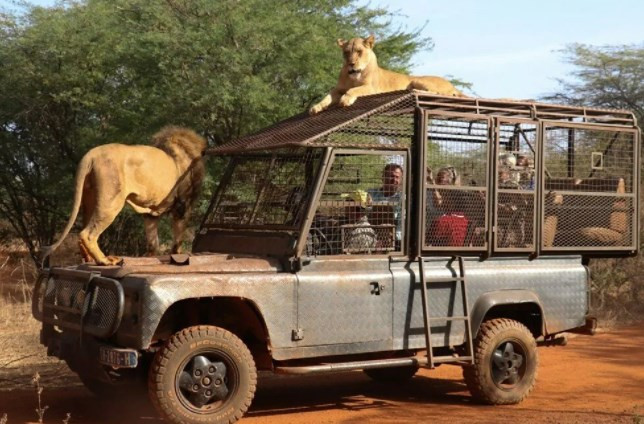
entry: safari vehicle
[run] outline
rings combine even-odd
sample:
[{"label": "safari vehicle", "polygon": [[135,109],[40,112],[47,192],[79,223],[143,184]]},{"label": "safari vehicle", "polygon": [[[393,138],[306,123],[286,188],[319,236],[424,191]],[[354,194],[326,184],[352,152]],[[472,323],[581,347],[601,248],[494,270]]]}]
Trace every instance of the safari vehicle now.
[{"label": "safari vehicle", "polygon": [[126,380],[145,375],[150,396],[159,413],[170,422],[232,422],[242,417],[254,397],[258,370],[287,374],[314,374],[337,371],[361,370],[378,382],[401,385],[421,368],[449,364],[460,366],[473,397],[488,404],[517,404],[534,388],[539,345],[561,343],[563,331],[592,332],[595,322],[589,315],[589,261],[591,257],[637,255],[638,246],[640,135],[632,112],[534,103],[434,96],[413,90],[362,97],[351,107],[295,116],[260,132],[210,150],[229,162],[193,243],[192,254],[126,259],[118,266],[47,267],[38,278],[34,299],[34,315],[43,322],[41,340],[50,354],[65,360],[91,390],[101,393]]}]

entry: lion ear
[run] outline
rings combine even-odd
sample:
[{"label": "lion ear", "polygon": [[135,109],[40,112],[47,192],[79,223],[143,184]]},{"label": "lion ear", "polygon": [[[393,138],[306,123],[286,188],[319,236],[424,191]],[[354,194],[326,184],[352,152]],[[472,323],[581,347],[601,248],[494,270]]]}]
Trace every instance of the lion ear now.
[{"label": "lion ear", "polygon": [[346,41],[344,39],[340,38],[338,39],[337,40],[337,45],[341,48],[343,48],[346,43]]},{"label": "lion ear", "polygon": [[369,48],[373,48],[373,46],[375,42],[375,38],[373,34],[371,34],[364,40],[364,44]]}]

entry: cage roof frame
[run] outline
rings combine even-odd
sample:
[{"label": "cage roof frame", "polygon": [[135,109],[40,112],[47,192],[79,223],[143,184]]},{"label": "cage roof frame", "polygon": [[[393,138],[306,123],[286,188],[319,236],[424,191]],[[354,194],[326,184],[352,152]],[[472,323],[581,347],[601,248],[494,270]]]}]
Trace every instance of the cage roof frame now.
[{"label": "cage roof frame", "polygon": [[[409,103],[405,109],[419,107],[429,111],[443,113],[456,112],[503,118],[541,119],[566,123],[577,123],[598,124],[626,128],[634,128],[637,124],[634,114],[626,110],[596,108],[567,105],[559,105],[529,101],[502,99],[487,99],[471,97],[447,97],[416,90],[406,90],[359,97],[353,105],[347,108],[333,107],[316,115],[310,115],[304,112],[278,122],[257,132],[206,150],[207,154],[219,155],[259,151],[293,147],[336,147],[340,145],[349,148],[371,148],[375,146],[362,143],[333,142],[324,138],[332,133],[339,132],[353,124],[388,110],[400,107],[402,103]],[[381,149],[401,149],[400,144],[393,143],[377,145]]]}]

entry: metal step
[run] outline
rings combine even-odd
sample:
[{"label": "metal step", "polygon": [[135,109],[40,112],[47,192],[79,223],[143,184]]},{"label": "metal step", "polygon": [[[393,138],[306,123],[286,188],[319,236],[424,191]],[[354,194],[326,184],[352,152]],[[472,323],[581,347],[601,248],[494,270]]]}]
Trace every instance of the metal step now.
[{"label": "metal step", "polygon": [[275,367],[274,372],[278,374],[293,374],[297,375],[312,374],[335,372],[342,372],[356,370],[397,367],[405,366],[428,365],[428,358],[415,357],[398,358],[360,361],[332,363],[316,365],[300,366],[281,366]]},{"label": "metal step", "polygon": [[433,360],[434,364],[439,363],[461,362],[470,362],[474,359],[470,356],[435,356],[434,355]]},{"label": "metal step", "polygon": [[438,278],[431,278],[427,279],[426,277],[425,282],[427,283],[445,283],[460,282],[464,281],[464,278],[458,277],[440,278],[436,277]]},{"label": "metal step", "polygon": [[[459,362],[473,362],[473,342],[472,338],[469,314],[469,303],[467,297],[464,263],[462,256],[454,256],[452,262],[457,261],[459,277],[437,278],[425,278],[424,264],[424,259],[421,255],[417,257],[419,268],[424,322],[425,326],[424,331],[426,342],[426,349],[428,364],[432,369],[436,363]],[[466,335],[465,345],[468,355],[460,357],[450,356],[434,356],[431,340],[431,321],[464,321]],[[460,285],[464,316],[430,317],[427,283],[453,283],[457,286]]]},{"label": "metal step", "polygon": [[444,317],[430,317],[430,320],[451,321],[465,320],[469,320],[469,316],[446,316]]}]

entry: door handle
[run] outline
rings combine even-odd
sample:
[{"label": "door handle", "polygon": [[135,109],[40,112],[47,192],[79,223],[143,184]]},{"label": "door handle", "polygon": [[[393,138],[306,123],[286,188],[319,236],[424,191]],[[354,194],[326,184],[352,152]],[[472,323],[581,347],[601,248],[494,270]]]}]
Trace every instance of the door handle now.
[{"label": "door handle", "polygon": [[385,287],[384,285],[379,283],[380,282],[370,282],[370,290],[371,288],[370,294],[375,295],[379,295],[384,291]]}]

